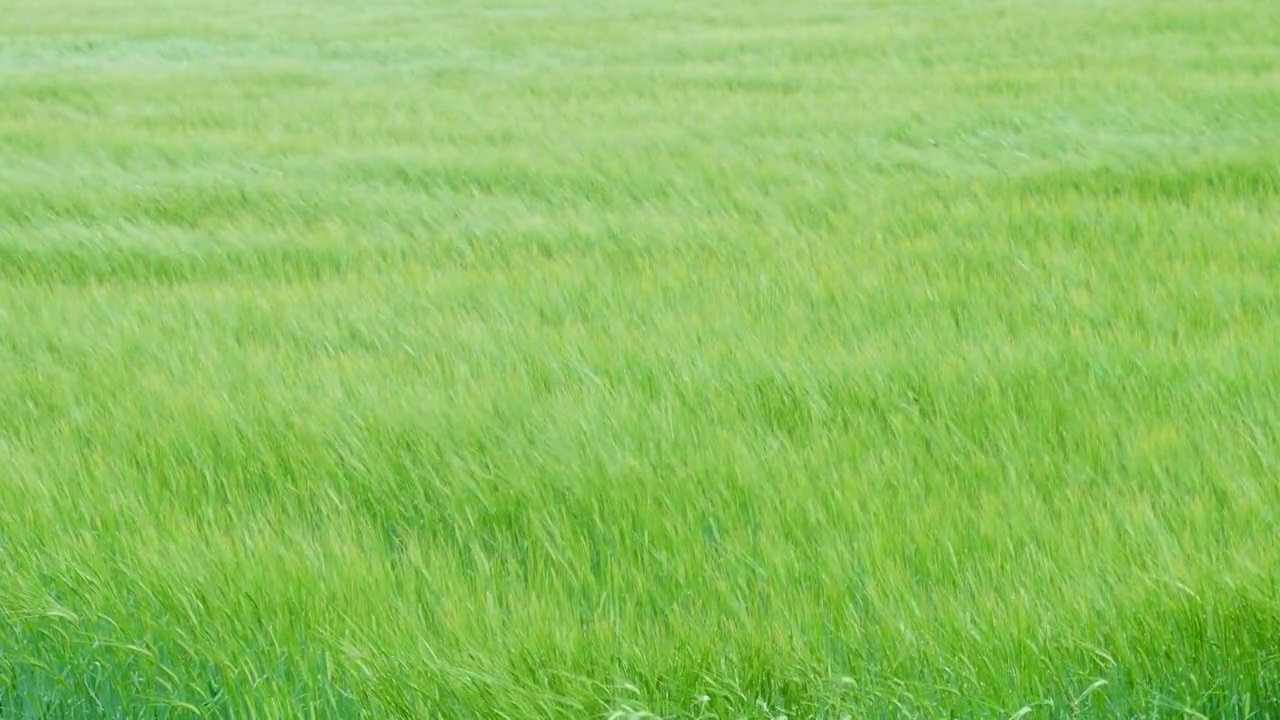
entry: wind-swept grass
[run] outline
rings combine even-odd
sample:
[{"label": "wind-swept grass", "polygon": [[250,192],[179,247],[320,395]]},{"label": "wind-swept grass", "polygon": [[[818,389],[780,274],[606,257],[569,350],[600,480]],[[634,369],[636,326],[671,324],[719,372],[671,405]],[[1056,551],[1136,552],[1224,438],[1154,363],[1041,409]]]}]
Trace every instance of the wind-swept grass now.
[{"label": "wind-swept grass", "polygon": [[110,0],[10,0],[0,15],[0,717],[436,717],[453,718],[1272,717],[1280,713],[1280,4],[1249,0],[795,2],[426,2]]}]

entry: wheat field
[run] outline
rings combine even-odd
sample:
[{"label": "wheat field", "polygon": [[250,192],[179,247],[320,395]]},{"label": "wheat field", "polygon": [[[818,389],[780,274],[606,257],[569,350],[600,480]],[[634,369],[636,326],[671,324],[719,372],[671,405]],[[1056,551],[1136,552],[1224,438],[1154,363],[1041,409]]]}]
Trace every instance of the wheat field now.
[{"label": "wheat field", "polygon": [[0,718],[1028,718],[1280,718],[1280,4],[1259,0],[699,0],[385,0],[6,0],[0,4]]}]

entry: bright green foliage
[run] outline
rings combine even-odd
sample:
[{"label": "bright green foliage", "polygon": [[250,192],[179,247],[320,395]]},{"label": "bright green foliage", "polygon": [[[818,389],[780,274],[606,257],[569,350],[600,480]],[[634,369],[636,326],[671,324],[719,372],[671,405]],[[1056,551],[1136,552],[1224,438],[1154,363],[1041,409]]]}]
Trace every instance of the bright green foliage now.
[{"label": "bright green foliage", "polygon": [[525,718],[1278,717],[1280,700],[1280,3],[1263,0],[386,0],[5,0],[0,3],[0,718],[358,717]]}]

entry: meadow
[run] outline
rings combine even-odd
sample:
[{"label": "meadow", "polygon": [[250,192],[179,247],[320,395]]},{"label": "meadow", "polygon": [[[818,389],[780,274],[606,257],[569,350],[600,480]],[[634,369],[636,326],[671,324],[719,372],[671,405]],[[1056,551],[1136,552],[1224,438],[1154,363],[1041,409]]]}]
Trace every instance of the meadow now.
[{"label": "meadow", "polygon": [[1280,3],[1257,0],[466,0],[0,0],[0,718],[823,718],[1280,718]]}]

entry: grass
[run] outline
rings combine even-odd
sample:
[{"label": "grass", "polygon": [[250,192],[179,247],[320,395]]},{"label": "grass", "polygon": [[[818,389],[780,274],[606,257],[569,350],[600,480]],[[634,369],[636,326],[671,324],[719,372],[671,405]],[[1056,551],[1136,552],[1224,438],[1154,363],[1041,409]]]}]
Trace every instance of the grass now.
[{"label": "grass", "polygon": [[439,2],[328,0],[5,0],[0,28],[0,718],[192,717],[703,718],[1019,717],[1265,718],[1280,715],[1280,58],[1280,4],[1251,0],[1062,0]]}]

